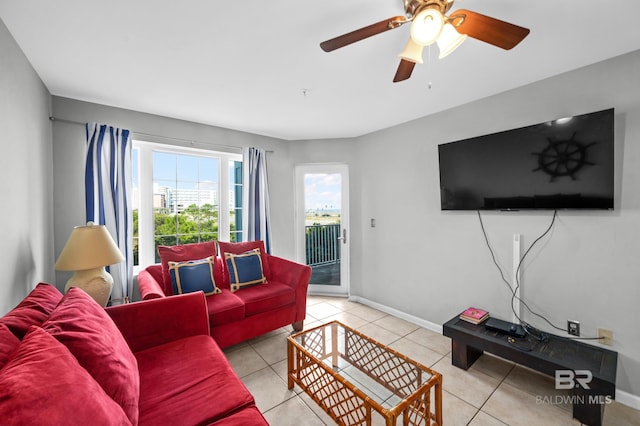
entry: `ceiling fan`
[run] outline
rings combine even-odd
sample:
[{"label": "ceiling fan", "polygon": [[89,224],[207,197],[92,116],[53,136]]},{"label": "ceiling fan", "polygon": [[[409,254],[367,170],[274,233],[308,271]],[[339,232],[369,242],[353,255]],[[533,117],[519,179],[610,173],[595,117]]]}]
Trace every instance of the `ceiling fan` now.
[{"label": "ceiling fan", "polygon": [[530,30],[507,22],[464,9],[460,9],[446,15],[453,5],[454,0],[404,0],[405,16],[396,16],[373,24],[325,41],[320,44],[321,48],[326,52],[332,51],[386,31],[397,28],[407,23],[411,23],[410,38],[404,50],[399,54],[401,60],[393,81],[397,82],[409,79],[416,63],[423,64],[422,55],[423,48],[436,42],[440,51],[439,58],[445,57],[458,47],[468,36],[501,48],[507,50],[513,48],[529,34]]}]

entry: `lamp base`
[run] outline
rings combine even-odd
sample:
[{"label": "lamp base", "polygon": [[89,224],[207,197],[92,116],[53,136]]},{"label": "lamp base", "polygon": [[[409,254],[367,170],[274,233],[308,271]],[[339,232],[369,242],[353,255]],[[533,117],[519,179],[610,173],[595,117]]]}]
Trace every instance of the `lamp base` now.
[{"label": "lamp base", "polygon": [[91,270],[76,271],[72,277],[67,282],[65,289],[65,294],[69,289],[71,287],[77,287],[83,290],[93,298],[99,304],[104,307],[108,302],[113,286],[113,277],[106,271],[104,267],[89,269]]}]

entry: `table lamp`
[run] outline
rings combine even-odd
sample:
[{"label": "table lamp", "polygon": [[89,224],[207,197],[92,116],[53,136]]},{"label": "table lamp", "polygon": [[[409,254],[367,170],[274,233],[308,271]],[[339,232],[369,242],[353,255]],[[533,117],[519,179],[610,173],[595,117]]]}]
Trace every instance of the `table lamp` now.
[{"label": "table lamp", "polygon": [[107,305],[113,286],[113,277],[105,270],[105,266],[115,264],[123,261],[124,257],[104,225],[97,225],[89,221],[86,226],[78,226],[74,228],[55,265],[55,269],[66,271],[75,271],[74,275],[69,279],[65,287],[65,294],[72,285],[82,289],[103,306]]}]

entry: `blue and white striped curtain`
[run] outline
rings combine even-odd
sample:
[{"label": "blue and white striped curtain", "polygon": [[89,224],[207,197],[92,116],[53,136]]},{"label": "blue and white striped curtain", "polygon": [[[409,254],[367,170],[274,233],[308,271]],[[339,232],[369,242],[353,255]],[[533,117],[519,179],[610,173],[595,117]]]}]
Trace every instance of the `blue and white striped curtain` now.
[{"label": "blue and white striped curtain", "polygon": [[113,276],[114,282],[111,298],[114,303],[123,301],[125,296],[132,299],[133,254],[133,221],[131,204],[132,184],[132,166],[131,161],[132,153],[130,131],[96,123],[86,123],[86,133],[87,149],[85,173],[86,211],[86,220],[105,226],[125,257],[125,261],[109,267],[109,272]]},{"label": "blue and white striped curtain", "polygon": [[266,251],[270,253],[271,249],[270,212],[269,206],[268,183],[267,175],[266,150],[255,148],[243,148],[243,209],[244,213],[243,220],[243,232],[245,241],[262,240],[264,241]]}]

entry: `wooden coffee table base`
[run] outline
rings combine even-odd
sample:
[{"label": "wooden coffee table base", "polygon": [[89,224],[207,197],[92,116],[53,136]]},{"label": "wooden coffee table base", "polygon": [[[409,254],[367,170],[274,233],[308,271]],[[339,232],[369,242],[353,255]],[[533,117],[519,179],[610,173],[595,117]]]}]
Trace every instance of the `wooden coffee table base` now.
[{"label": "wooden coffee table base", "polygon": [[442,425],[442,375],[418,363],[341,323],[335,321],[288,337],[288,386],[291,390],[297,383],[333,420],[342,425],[371,425],[374,416],[380,415],[388,426],[395,425],[397,419],[402,418],[402,425],[422,425],[437,426]]}]

